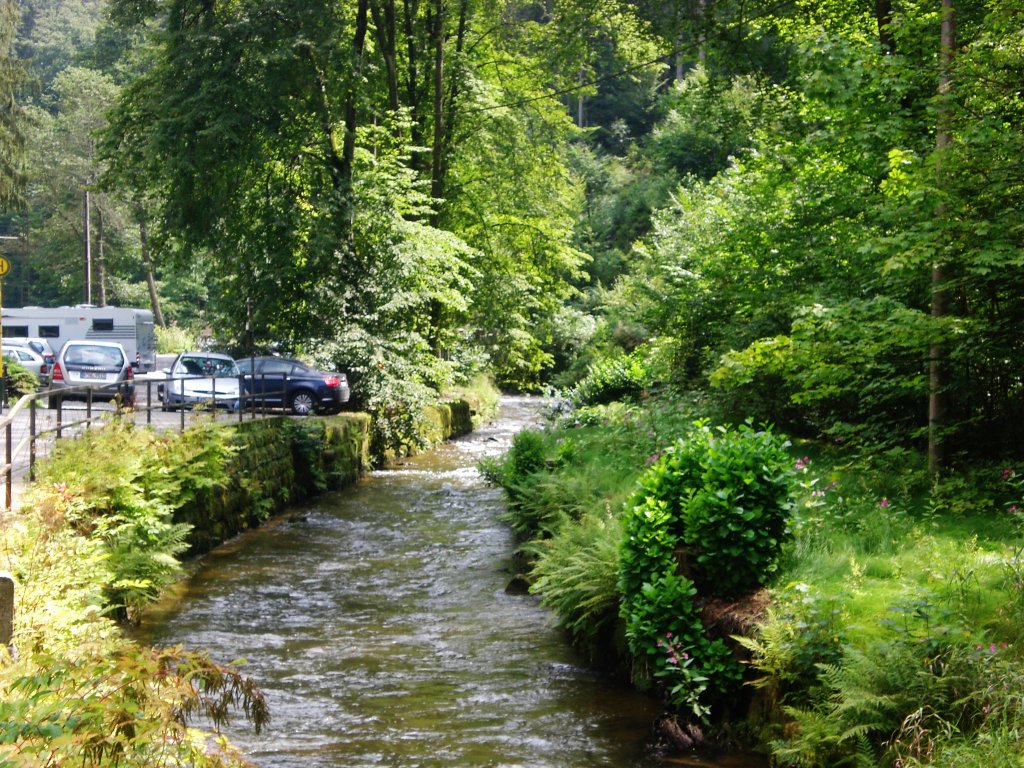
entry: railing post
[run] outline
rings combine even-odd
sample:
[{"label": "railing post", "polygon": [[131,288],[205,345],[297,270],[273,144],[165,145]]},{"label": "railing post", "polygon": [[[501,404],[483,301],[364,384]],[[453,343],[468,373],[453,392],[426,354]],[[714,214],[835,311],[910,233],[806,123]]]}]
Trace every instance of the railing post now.
[{"label": "railing post", "polygon": [[153,409],[152,396],[152,381],[147,378],[146,383],[146,421],[147,425],[152,425],[152,413]]},{"label": "railing post", "polygon": [[58,440],[62,439],[62,421],[63,403],[62,399],[58,397],[56,400],[57,406],[55,439]]},{"label": "railing post", "polygon": [[87,431],[91,428],[92,418],[93,389],[92,387],[88,387],[86,391],[86,417],[85,426]]},{"label": "railing post", "polygon": [[5,430],[5,454],[6,460],[5,483],[5,509],[10,510],[12,506],[13,468],[12,463],[12,437],[13,421],[9,421],[6,425]]},{"label": "railing post", "polygon": [[30,482],[35,482],[35,469],[37,445],[36,436],[36,411],[38,399],[34,398],[30,401],[29,408],[29,478]]},{"label": "railing post", "polygon": [[0,644],[10,648],[13,639],[14,597],[14,580],[13,575],[7,572],[0,572]]}]

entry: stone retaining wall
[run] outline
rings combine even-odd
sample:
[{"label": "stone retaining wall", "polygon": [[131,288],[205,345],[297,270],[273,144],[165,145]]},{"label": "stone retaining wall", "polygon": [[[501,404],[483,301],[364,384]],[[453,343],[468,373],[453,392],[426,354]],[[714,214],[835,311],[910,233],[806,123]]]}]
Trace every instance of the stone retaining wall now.
[{"label": "stone retaining wall", "polygon": [[[229,473],[232,479],[230,486],[201,489],[175,513],[175,521],[191,523],[190,552],[194,554],[205,552],[243,531],[255,527],[290,504],[295,504],[323,492],[343,487],[357,480],[370,466],[370,416],[363,413],[345,413],[327,417],[299,420],[283,417],[244,422],[236,426],[236,451],[230,460]],[[425,436],[431,445],[472,431],[474,414],[471,405],[462,399],[427,407],[424,414],[428,427]]]},{"label": "stone retaining wall", "polygon": [[236,451],[229,460],[228,472],[232,480],[228,486],[199,489],[192,498],[175,513],[175,521],[191,523],[190,550],[192,554],[205,552],[243,531],[255,527],[290,504],[297,503],[325,491],[340,488],[356,480],[369,466],[368,453],[370,418],[367,414],[357,413],[305,420],[296,420],[284,417],[245,422],[234,427]]}]

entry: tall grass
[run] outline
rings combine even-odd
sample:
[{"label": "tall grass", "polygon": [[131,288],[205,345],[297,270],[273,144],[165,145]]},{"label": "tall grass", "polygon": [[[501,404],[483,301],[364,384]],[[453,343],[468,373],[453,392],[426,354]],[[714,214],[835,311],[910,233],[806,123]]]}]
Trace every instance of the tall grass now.
[{"label": "tall grass", "polygon": [[[772,610],[751,647],[763,676],[761,685],[783,692],[779,736],[771,742],[775,760],[781,767],[838,764],[873,766],[1018,764],[991,762],[989,755],[1013,753],[1024,730],[1024,710],[1020,705],[1024,661],[1018,648],[1024,638],[1024,539],[1013,515],[1009,514],[997,484],[967,475],[951,477],[931,488],[915,468],[891,457],[855,465],[824,460],[804,466],[803,500],[795,523],[795,538],[775,594],[777,606],[784,604],[782,584],[805,585],[804,609],[827,598],[837,611],[838,655],[811,675],[799,663],[822,637],[792,612]],[[795,634],[785,631],[795,621],[805,629]],[[986,478],[999,477],[1000,469],[988,468]],[[785,685],[802,674],[801,686]]]}]

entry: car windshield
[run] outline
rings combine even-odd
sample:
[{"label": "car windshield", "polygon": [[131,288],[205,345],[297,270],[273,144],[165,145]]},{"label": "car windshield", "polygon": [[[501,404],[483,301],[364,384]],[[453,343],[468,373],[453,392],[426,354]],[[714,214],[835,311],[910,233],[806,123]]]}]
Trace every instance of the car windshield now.
[{"label": "car windshield", "polygon": [[238,367],[233,360],[228,359],[198,356],[189,356],[181,358],[178,368],[178,372],[193,375],[224,377],[235,377],[239,375]]},{"label": "car windshield", "polygon": [[116,348],[86,345],[69,346],[65,354],[65,363],[69,365],[89,365],[116,368],[122,367],[124,359],[120,350]]}]

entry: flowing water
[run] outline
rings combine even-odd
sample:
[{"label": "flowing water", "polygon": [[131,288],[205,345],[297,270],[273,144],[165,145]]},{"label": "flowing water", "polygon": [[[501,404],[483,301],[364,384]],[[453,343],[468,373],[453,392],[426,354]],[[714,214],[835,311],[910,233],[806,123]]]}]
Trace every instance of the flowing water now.
[{"label": "flowing water", "polygon": [[377,767],[412,768],[581,768],[585,767],[646,768],[661,764],[644,749],[659,709],[657,702],[589,670],[573,653],[549,615],[531,596],[505,594],[514,539],[502,520],[503,494],[483,481],[475,467],[480,458],[505,451],[513,433],[538,418],[539,402],[525,398],[508,398],[497,423],[392,469],[373,472],[353,487],[328,495],[208,554],[165,604],[145,618],[140,640],[203,649],[220,662],[245,658],[245,670],[266,692],[273,720],[258,737],[242,720],[227,728],[230,739],[261,768]]}]

